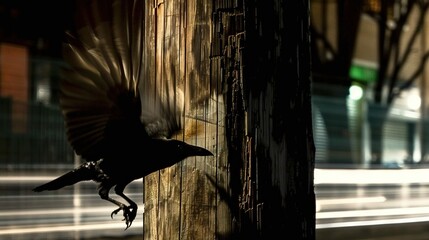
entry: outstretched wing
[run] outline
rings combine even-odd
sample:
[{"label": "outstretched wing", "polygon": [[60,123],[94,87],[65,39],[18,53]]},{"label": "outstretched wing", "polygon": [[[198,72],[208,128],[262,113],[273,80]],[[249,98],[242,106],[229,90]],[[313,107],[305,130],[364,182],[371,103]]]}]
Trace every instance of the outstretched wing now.
[{"label": "outstretched wing", "polygon": [[180,106],[180,102],[175,89],[171,88],[174,93],[171,97],[164,89],[161,93],[155,84],[147,83],[140,77],[143,63],[144,21],[144,0],[77,0],[76,22],[77,28],[76,33],[67,35],[63,50],[64,57],[70,68],[65,69],[60,87],[61,91],[60,102],[66,122],[68,138],[76,153],[90,160],[104,157],[104,150],[111,145],[111,140],[107,134],[107,128],[113,126],[118,129],[114,131],[125,133],[133,131],[129,124],[135,121],[142,121],[149,136],[162,136],[167,137],[180,128]]}]

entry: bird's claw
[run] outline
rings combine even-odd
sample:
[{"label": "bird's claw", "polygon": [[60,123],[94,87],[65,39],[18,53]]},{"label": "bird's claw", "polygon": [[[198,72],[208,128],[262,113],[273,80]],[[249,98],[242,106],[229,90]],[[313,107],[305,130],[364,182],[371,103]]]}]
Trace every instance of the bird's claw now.
[{"label": "bird's claw", "polygon": [[127,230],[131,225],[136,216],[137,210],[135,207],[127,206],[123,206],[125,207],[120,207],[112,212],[111,214],[111,218],[113,219],[113,215],[115,215],[120,211],[122,210],[124,212],[123,215],[124,217],[123,222],[124,220],[126,224],[126,228],[123,230]]}]

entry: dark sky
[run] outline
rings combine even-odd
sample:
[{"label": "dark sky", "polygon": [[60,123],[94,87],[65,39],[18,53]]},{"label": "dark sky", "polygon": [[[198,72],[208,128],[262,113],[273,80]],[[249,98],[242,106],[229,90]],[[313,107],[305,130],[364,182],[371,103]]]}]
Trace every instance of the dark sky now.
[{"label": "dark sky", "polygon": [[0,41],[5,42],[9,42],[29,45],[33,50],[37,49],[50,55],[52,54],[56,55],[59,49],[64,32],[68,28],[72,27],[73,4],[73,0],[40,0],[36,1],[20,0],[0,0]]}]

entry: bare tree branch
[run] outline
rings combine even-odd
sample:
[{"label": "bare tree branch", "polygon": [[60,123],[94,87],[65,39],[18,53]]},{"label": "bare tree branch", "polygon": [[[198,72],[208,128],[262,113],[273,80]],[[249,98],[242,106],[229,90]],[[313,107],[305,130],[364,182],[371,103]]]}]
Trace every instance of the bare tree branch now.
[{"label": "bare tree branch", "polygon": [[[398,62],[395,66],[393,70],[393,73],[390,81],[389,88],[389,93],[388,104],[390,104],[393,100],[396,95],[394,92],[394,89],[398,81],[400,71],[401,71],[409,57],[412,50],[412,48],[416,40],[418,35],[423,27],[424,24],[425,14],[429,6],[429,4],[423,4],[425,5],[420,5],[420,11],[419,18],[417,24],[417,26],[415,27],[411,37],[407,43],[407,45],[403,55],[401,57]],[[407,12],[411,12],[412,10],[412,6],[408,6]]]},{"label": "bare tree branch", "polygon": [[408,80],[398,87],[396,91],[393,92],[397,93],[394,95],[398,95],[401,91],[406,89],[410,87],[421,74],[423,72],[426,62],[429,58],[429,51],[425,53],[419,66],[414,72]]},{"label": "bare tree branch", "polygon": [[320,40],[322,43],[324,48],[331,52],[333,56],[336,56],[337,54],[335,50],[331,44],[327,39],[326,36],[317,31],[313,26],[310,26],[310,30],[312,35],[315,41],[316,40]]}]

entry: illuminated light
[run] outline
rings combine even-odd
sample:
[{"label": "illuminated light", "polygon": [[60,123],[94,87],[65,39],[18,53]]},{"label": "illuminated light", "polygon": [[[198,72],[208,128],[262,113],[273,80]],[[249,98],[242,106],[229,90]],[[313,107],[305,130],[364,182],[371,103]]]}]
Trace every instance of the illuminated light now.
[{"label": "illuminated light", "polygon": [[[50,181],[59,176],[56,175],[54,176],[0,176],[0,182],[37,182]],[[141,183],[141,179],[137,179],[132,182],[137,182]]]},{"label": "illuminated light", "polygon": [[90,208],[78,208],[80,209],[72,208],[51,209],[41,210],[34,210],[20,211],[16,210],[10,211],[2,211],[0,212],[0,216],[4,217],[11,216],[30,216],[34,215],[38,216],[43,215],[52,215],[67,214],[71,214],[78,210],[81,213],[103,213],[108,212],[112,209],[108,207],[94,207]]},{"label": "illuminated light", "polygon": [[367,217],[376,217],[387,216],[404,215],[425,214],[429,214],[429,207],[412,207],[408,208],[394,208],[382,209],[360,210],[338,211],[326,212],[322,212],[316,213],[316,219],[323,219],[344,218]]},{"label": "illuminated light", "polygon": [[391,113],[392,115],[403,116],[408,118],[412,118],[417,119],[420,117],[420,113],[417,111],[409,109],[391,109]]},{"label": "illuminated light", "polygon": [[386,198],[384,196],[381,196],[377,197],[367,197],[351,198],[331,199],[316,199],[316,212],[317,212],[321,211],[322,207],[322,205],[329,205],[348,204],[353,204],[372,203],[378,203],[385,202]]},{"label": "illuminated light", "polygon": [[407,105],[409,109],[414,110],[418,110],[420,108],[421,104],[421,98],[417,95],[413,94],[407,97]]},{"label": "illuminated light", "polygon": [[[68,225],[58,226],[50,226],[31,228],[19,228],[0,230],[0,235],[25,234],[42,233],[54,232],[77,231],[86,231],[84,230],[91,231],[95,230],[118,229],[124,229],[124,223],[101,223],[99,224],[77,225],[72,226]],[[139,228],[143,228],[143,221],[133,221],[133,227]]]},{"label": "illuminated light", "polygon": [[363,81],[368,83],[373,82],[375,82],[377,78],[377,67],[373,63],[369,63],[365,61],[354,61],[354,62],[350,68],[349,73],[349,77],[353,79]]},{"label": "illuminated light", "polygon": [[22,182],[43,181],[49,181],[54,179],[56,177],[52,176],[2,176],[4,177],[0,177],[0,182]]},{"label": "illuminated light", "polygon": [[349,88],[349,95],[350,99],[355,100],[359,100],[361,99],[363,95],[363,91],[362,87],[355,85],[354,85]]},{"label": "illuminated light", "polygon": [[330,199],[319,200],[318,198],[317,202],[318,202],[322,205],[330,205],[345,204],[364,203],[376,203],[385,202],[386,200],[387,199],[383,196],[378,196],[380,197],[368,197],[350,198]]},{"label": "illuminated light", "polygon": [[320,224],[316,224],[316,229],[336,228],[349,227],[356,227],[369,226],[382,225],[395,224],[414,223],[421,222],[425,222],[429,221],[429,217],[415,217],[413,218],[408,218],[392,219],[378,220],[360,221],[340,222],[332,223]]},{"label": "illuminated light", "polygon": [[36,100],[45,103],[49,103],[50,97],[50,93],[49,86],[48,86],[45,84],[39,84],[37,87],[36,96]]},{"label": "illuminated light", "polygon": [[[25,234],[53,232],[78,231],[83,231],[87,230],[90,231],[94,230],[115,229],[123,229],[125,224],[121,223],[110,223],[92,224],[82,225],[78,224],[70,226],[70,225],[59,226],[55,225],[53,226],[47,225],[38,227],[30,228],[22,228],[6,229],[0,230],[0,235]],[[37,215],[35,216],[47,215],[70,214],[78,212],[79,214],[90,213],[104,213],[109,211],[112,209],[109,207],[94,207],[90,208],[65,208],[59,209],[41,210],[19,211],[4,211],[0,212],[0,216],[4,217],[11,216],[28,216]],[[139,227],[143,227],[143,221],[134,221],[133,226]]]},{"label": "illuminated light", "polygon": [[[339,211],[332,212],[328,212],[316,213],[316,219],[325,219],[344,218],[367,217],[395,216],[401,215],[403,216],[417,214],[429,214],[429,207],[415,207],[413,208],[393,208],[385,209],[363,210]],[[424,222],[429,221],[429,216],[423,217],[405,217],[393,219],[374,220],[352,221],[345,221],[333,223],[316,224],[316,229],[330,228],[351,227],[355,227],[375,225],[398,224],[409,223]]]},{"label": "illuminated light", "polygon": [[410,183],[429,184],[429,169],[393,169],[389,170],[385,169],[314,169],[314,183],[317,184],[363,184],[367,185],[374,184],[412,184]]}]

